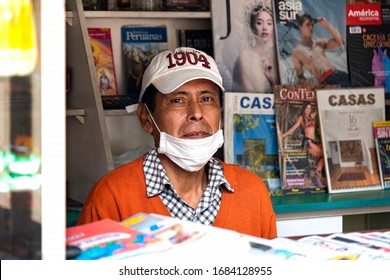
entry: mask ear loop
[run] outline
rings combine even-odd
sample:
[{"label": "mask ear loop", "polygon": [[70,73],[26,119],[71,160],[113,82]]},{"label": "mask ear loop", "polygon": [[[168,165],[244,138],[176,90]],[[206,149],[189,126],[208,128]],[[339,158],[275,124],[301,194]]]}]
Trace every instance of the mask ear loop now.
[{"label": "mask ear loop", "polygon": [[[147,105],[145,103],[144,105],[146,108],[148,112],[148,113],[150,116],[153,123],[159,132],[161,136],[161,131],[157,125]],[[153,137],[158,144],[159,142],[159,141],[156,136],[155,133],[152,132]]]},{"label": "mask ear loop", "polygon": [[223,122],[222,118],[220,118],[218,124],[218,131],[217,132],[222,129],[221,124],[222,126],[222,120]]},{"label": "mask ear loop", "polygon": [[154,119],[147,105],[145,103],[144,105],[146,108],[151,118],[153,123],[159,132],[160,134],[161,132]]}]

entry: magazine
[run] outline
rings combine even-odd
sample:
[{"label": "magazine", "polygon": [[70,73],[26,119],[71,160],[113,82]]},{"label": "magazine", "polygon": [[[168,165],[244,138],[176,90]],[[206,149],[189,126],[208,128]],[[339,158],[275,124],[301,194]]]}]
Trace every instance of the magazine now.
[{"label": "magazine", "polygon": [[166,0],[165,2],[166,10],[171,11],[209,11],[210,7],[210,4],[211,0]]},{"label": "magazine", "polygon": [[356,233],[336,233],[326,237],[331,240],[335,240],[347,244],[352,247],[363,249],[372,256],[376,256],[376,259],[383,259],[390,260],[390,248],[388,245],[372,240],[362,238],[356,235]]},{"label": "magazine", "polygon": [[390,246],[390,236],[389,236],[382,232],[366,232],[362,233],[358,232],[354,232],[349,234],[358,237],[362,239],[369,240],[373,241],[379,244],[381,243],[383,246],[388,247]]},{"label": "magazine", "polygon": [[88,32],[94,63],[96,70],[96,75],[99,86],[100,95],[105,96],[118,95],[116,76],[115,71],[111,37],[110,28],[88,28]]},{"label": "magazine", "polygon": [[213,42],[212,33],[211,29],[181,29],[177,31],[177,35],[180,48],[181,47],[189,47],[194,48],[200,50],[213,57],[214,57]]},{"label": "magazine", "polygon": [[275,17],[276,38],[280,78],[280,84],[286,85],[312,83],[313,84],[338,84],[345,88],[350,86],[348,71],[345,28],[346,22],[345,17],[346,5],[346,1],[332,0],[325,1],[321,0],[300,0],[296,1],[284,0],[273,0]]},{"label": "magazine", "polygon": [[372,86],[385,88],[385,97],[390,99],[390,4],[386,4],[370,3],[372,4],[351,5],[347,4],[347,28],[348,54],[349,66],[352,86],[357,87],[367,87]]},{"label": "magazine", "polygon": [[236,164],[251,171],[260,177],[266,185],[271,195],[281,195],[281,190],[279,170],[278,147],[277,145],[274,109],[274,96],[270,93],[254,93],[232,92],[225,92],[224,105],[224,135],[225,139],[224,154],[224,158],[226,162]]},{"label": "magazine", "polygon": [[82,251],[73,259],[80,260],[113,259],[118,259],[140,254],[145,247],[145,240],[140,232],[122,225],[115,221],[108,219],[104,219],[95,222],[66,228],[66,245],[70,246],[74,246],[80,249]]},{"label": "magazine", "polygon": [[239,1],[213,1],[211,7],[212,19],[212,26],[214,42],[214,51],[215,59],[222,76],[225,89],[230,92],[256,92],[254,93],[272,92],[272,87],[279,83],[279,78],[278,65],[276,57],[276,50],[273,17],[272,0],[243,0]]},{"label": "magazine", "polygon": [[384,88],[369,88],[333,89],[317,89],[317,102],[319,114],[322,141],[324,152],[326,156],[325,165],[328,184],[328,189],[329,193],[374,190],[383,188],[381,182],[375,148],[372,125],[373,121],[385,120],[385,107]]},{"label": "magazine", "polygon": [[195,223],[182,221],[171,217],[154,214],[149,214],[140,212],[120,222],[123,225],[129,227],[145,235],[145,238],[150,237],[152,241],[158,240],[161,242],[167,242],[168,244],[167,248],[202,237],[207,232],[205,227]]},{"label": "magazine", "polygon": [[303,252],[294,248],[285,248],[287,247],[282,245],[278,244],[272,240],[249,238],[249,242],[250,246],[249,255],[256,257],[264,257],[268,259],[283,260],[299,260],[306,259],[307,255]]},{"label": "magazine", "polygon": [[324,167],[324,153],[322,148],[316,100],[316,89],[320,86],[315,84],[309,84],[305,85],[278,85],[274,87],[275,103],[275,114],[277,129],[277,135],[279,151],[280,175],[283,194],[322,193],[326,191],[327,182]]},{"label": "magazine", "polygon": [[166,26],[133,26],[125,25],[121,27],[122,46],[124,65],[127,95],[137,102],[138,100],[142,84],[142,77],[145,70],[154,56],[160,52],[168,49],[167,34],[167,30]]},{"label": "magazine", "polygon": [[273,258],[285,260],[298,260],[302,259],[321,260],[332,259],[339,254],[337,252],[322,247],[309,245],[309,244],[302,243],[290,238],[280,237],[269,240],[259,238],[249,237],[243,237],[249,239],[250,247],[249,254],[255,256],[264,256],[268,258]]},{"label": "magazine", "polygon": [[[369,232],[365,233],[355,232],[346,234],[338,233],[323,237],[317,236],[308,236],[297,239],[280,237],[272,239],[265,239],[239,233],[235,231],[212,227],[155,214],[149,214],[140,212],[120,222],[109,219],[104,219],[87,224],[66,228],[66,243],[69,259],[78,260],[122,259],[136,256],[138,260],[149,260],[155,257],[150,255],[158,253],[157,258],[170,258],[180,256],[184,256],[190,252],[194,256],[204,257],[204,252],[208,250],[210,255],[221,256],[227,253],[233,256],[254,259],[297,260],[301,259],[320,260],[352,260],[356,259],[363,260],[379,260],[390,259],[390,236],[385,232]],[[226,240],[229,241],[229,248],[226,252]]]},{"label": "magazine", "polygon": [[390,121],[378,121],[373,123],[375,146],[377,154],[378,164],[379,168],[379,172],[384,189],[390,189]]},{"label": "magazine", "polygon": [[330,238],[320,236],[312,235],[314,236],[309,236],[298,239],[298,242],[306,244],[311,246],[315,246],[329,249],[339,253],[331,258],[333,260],[372,260],[380,258],[377,253],[373,253],[367,252],[364,248],[354,247],[356,246],[351,246],[347,243],[335,240]]}]

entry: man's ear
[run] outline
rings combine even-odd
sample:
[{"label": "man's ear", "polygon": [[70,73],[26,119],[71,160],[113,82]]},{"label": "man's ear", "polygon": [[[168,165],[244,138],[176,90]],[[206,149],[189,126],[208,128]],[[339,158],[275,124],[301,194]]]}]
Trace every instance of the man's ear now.
[{"label": "man's ear", "polygon": [[146,132],[151,134],[153,131],[153,127],[151,117],[145,105],[143,104],[139,104],[137,110],[137,116],[140,123],[140,124],[145,131]]}]

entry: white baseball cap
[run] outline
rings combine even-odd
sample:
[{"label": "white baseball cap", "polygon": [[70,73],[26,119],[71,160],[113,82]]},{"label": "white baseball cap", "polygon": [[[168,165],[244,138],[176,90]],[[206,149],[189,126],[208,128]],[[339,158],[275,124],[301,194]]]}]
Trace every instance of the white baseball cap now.
[{"label": "white baseball cap", "polygon": [[193,48],[183,47],[171,51],[167,50],[160,53],[155,56],[143,74],[141,92],[140,90],[139,102],[141,102],[142,97],[147,87],[152,84],[156,87],[158,91],[164,94],[169,94],[186,82],[197,79],[207,79],[213,82],[220,87],[223,92],[222,78],[215,62],[212,57],[201,51]]},{"label": "white baseball cap", "polygon": [[[156,87],[158,91],[164,94],[169,94],[185,83],[197,79],[207,79],[217,84],[224,93],[225,89],[222,85],[222,79],[216,63],[213,58],[202,51],[193,48],[181,47],[171,51],[167,50],[161,52],[154,57],[149,65],[143,73],[142,84],[139,99],[140,103],[147,87],[152,84]],[[127,111],[131,113],[135,111],[137,104],[134,104],[126,107]]]}]

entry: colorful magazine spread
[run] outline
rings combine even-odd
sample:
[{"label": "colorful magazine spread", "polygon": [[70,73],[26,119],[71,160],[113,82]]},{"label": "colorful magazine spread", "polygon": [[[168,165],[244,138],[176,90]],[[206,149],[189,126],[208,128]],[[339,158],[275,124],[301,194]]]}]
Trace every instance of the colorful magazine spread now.
[{"label": "colorful magazine spread", "polygon": [[108,219],[104,219],[95,222],[66,228],[66,245],[78,247],[82,252],[74,258],[77,260],[115,259],[119,259],[139,254],[145,247],[145,243],[142,234],[135,230],[127,227],[115,221]]},{"label": "colorful magazine spread", "polygon": [[[314,235],[297,238],[278,237],[271,239],[260,238],[221,228],[213,227],[160,215],[140,212],[120,222],[109,219],[105,219],[86,224],[66,228],[66,240],[67,250],[72,250],[72,254],[66,255],[73,260],[85,260],[118,259],[133,258],[132,261],[146,261],[187,256],[189,251],[194,256],[205,257],[204,252],[217,257],[228,257],[244,258],[250,260],[363,260],[390,260],[390,232],[373,231],[366,232],[337,233],[326,236],[318,236]],[[230,245],[226,252],[226,244],[227,240]]]},{"label": "colorful magazine spread", "polygon": [[[170,217],[154,214],[149,214],[141,212],[121,221],[121,224],[131,228],[140,232],[152,240],[158,240],[162,244],[167,243],[167,248],[202,237],[206,232],[205,227],[190,222],[186,222]],[[159,247],[163,248],[165,247],[161,246]]]}]

